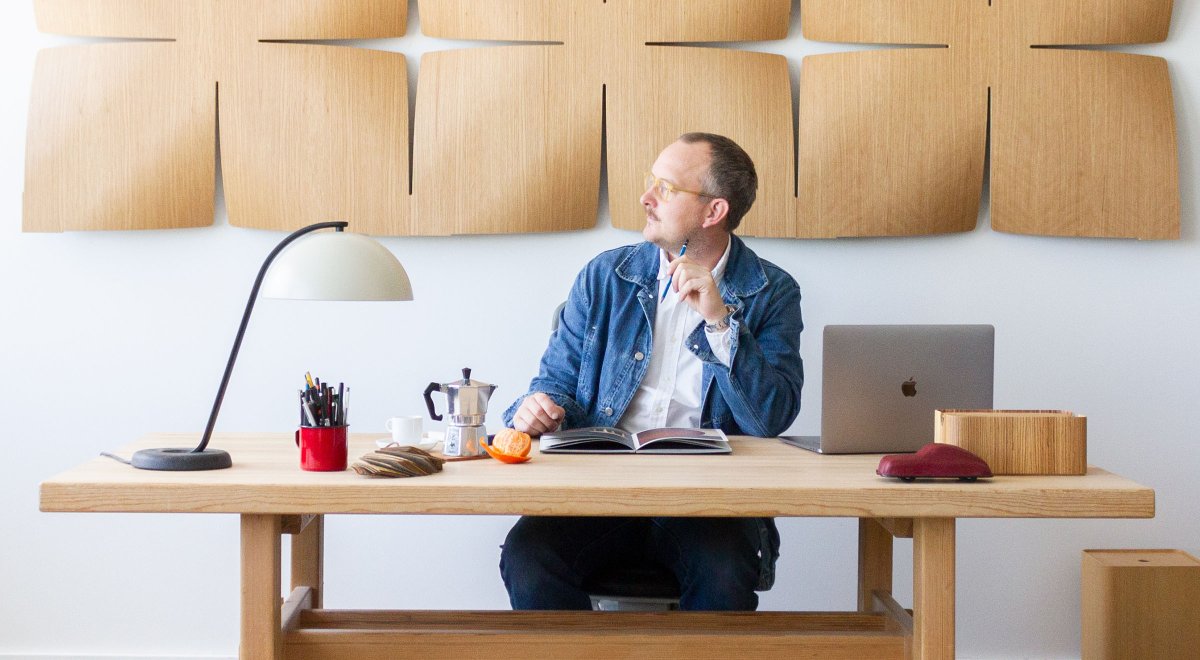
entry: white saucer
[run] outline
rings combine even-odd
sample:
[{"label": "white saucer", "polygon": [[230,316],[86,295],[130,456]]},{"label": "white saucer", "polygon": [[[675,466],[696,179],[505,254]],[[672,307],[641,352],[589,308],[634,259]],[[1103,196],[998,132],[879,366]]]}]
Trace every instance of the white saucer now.
[{"label": "white saucer", "polygon": [[[424,432],[422,435],[422,442],[414,446],[420,449],[427,450],[431,449],[444,440],[444,432],[433,431],[435,432]],[[376,445],[380,448],[393,444],[393,440],[389,437],[376,439]]]}]

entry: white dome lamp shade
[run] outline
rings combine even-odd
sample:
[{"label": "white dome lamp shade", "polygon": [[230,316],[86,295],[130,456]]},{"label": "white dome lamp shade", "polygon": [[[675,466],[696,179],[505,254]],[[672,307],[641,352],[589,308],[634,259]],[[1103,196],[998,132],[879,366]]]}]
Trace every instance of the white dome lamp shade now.
[{"label": "white dome lamp shade", "polygon": [[[319,223],[305,227],[289,235],[275,247],[265,260],[254,283],[203,437],[196,448],[165,448],[141,450],[133,455],[131,463],[135,468],[172,471],[212,470],[232,467],[232,459],[228,453],[208,446],[238,352],[255,302],[261,289],[263,296],[282,299],[340,301],[412,301],[411,284],[403,267],[390,251],[370,237],[345,232],[347,221]],[[333,232],[311,233],[322,229],[333,229]]]}]

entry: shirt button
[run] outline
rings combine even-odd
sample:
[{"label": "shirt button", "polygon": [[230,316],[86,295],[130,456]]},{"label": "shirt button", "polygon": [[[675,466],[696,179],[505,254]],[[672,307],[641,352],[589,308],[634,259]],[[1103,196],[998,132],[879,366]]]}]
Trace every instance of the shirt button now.
[{"label": "shirt button", "polygon": [[602,412],[606,415],[612,415],[613,411],[611,407],[606,407]]},{"label": "shirt button", "polygon": [[643,360],[645,356],[642,352],[638,351],[639,352],[635,352],[634,357],[635,360],[639,361]]}]

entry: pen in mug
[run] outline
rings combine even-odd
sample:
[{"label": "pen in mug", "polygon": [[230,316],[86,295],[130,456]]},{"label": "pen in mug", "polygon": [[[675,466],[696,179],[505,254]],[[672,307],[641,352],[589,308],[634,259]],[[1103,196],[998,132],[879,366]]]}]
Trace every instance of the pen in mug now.
[{"label": "pen in mug", "polygon": [[[673,278],[673,272],[668,278],[666,285],[661,295],[660,302],[665,301],[666,295],[670,289]],[[684,240],[681,250],[678,256],[681,257],[685,255],[688,244],[688,240]]]}]

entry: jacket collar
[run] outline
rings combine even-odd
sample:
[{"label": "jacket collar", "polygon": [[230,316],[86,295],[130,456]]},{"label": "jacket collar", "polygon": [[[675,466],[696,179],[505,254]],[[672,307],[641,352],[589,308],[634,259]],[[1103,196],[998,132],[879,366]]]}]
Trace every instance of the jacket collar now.
[{"label": "jacket collar", "polygon": [[[768,285],[768,280],[765,270],[757,257],[737,235],[730,235],[731,245],[729,257],[724,274],[719,285],[723,295],[727,299],[731,297],[740,298],[756,294]],[[645,289],[652,290],[656,287],[659,262],[659,248],[652,243],[643,242],[632,247],[628,254],[616,267],[615,272],[621,278]]]}]

